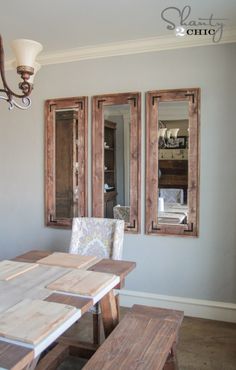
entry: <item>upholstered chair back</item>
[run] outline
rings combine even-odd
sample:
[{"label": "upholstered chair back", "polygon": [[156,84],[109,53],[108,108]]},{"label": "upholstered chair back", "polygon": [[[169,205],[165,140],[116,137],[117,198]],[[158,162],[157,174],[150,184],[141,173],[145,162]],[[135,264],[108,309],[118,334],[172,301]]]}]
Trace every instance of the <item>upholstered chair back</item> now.
[{"label": "upholstered chair back", "polygon": [[94,255],[100,258],[108,258],[118,260],[122,258],[123,245],[124,231],[124,221],[120,220],[100,218],[94,218],[81,217],[73,219],[71,240],[69,252],[73,254],[90,255]]},{"label": "upholstered chair back", "polygon": [[116,205],[113,209],[113,214],[115,219],[119,219],[123,220],[128,223],[130,222],[130,206],[124,206]]},{"label": "upholstered chair back", "polygon": [[164,202],[167,203],[178,203],[183,204],[184,202],[184,194],[183,189],[168,189],[164,188],[166,189],[160,189],[160,197],[164,198]]}]

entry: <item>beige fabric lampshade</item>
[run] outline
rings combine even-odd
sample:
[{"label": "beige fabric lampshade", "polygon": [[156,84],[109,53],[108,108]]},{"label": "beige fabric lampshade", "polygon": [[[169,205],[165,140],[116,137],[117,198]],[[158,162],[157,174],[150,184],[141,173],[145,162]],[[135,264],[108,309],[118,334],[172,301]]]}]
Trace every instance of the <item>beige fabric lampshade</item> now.
[{"label": "beige fabric lampshade", "polygon": [[13,41],[11,45],[16,58],[16,63],[17,67],[19,66],[23,66],[34,67],[35,59],[37,55],[41,52],[43,48],[41,44],[37,42],[32,40],[22,39],[18,39]]},{"label": "beige fabric lampshade", "polygon": [[34,74],[30,76],[29,80],[27,81],[32,84],[33,84],[36,73],[38,72],[41,67],[41,64],[40,64],[36,62],[35,62],[33,67],[34,69]]},{"label": "beige fabric lampshade", "polygon": [[160,128],[158,131],[158,137],[164,138],[167,130],[167,128]]},{"label": "beige fabric lampshade", "polygon": [[171,135],[174,139],[176,139],[179,131],[179,128],[172,128],[174,129],[170,129]]}]

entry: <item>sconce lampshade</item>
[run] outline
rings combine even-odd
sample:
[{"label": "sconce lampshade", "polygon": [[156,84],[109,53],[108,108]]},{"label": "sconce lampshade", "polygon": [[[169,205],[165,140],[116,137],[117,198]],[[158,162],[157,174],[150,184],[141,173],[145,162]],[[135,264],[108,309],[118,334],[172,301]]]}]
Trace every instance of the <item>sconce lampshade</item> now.
[{"label": "sconce lampshade", "polygon": [[34,83],[34,79],[36,74],[40,69],[41,68],[41,64],[40,64],[36,62],[35,62],[33,67],[34,69],[34,74],[30,76],[29,80],[27,81],[32,84]]},{"label": "sconce lampshade", "polygon": [[176,139],[179,131],[179,128],[172,128],[174,129],[170,129],[171,135],[174,139]]},{"label": "sconce lampshade", "polygon": [[158,131],[158,137],[164,138],[167,130],[167,128],[160,128]]},{"label": "sconce lampshade", "polygon": [[34,68],[35,60],[36,56],[41,52],[43,48],[41,44],[37,42],[32,40],[22,39],[17,39],[12,42],[12,48],[16,58],[16,63],[17,67],[21,66],[25,66],[29,67]]}]

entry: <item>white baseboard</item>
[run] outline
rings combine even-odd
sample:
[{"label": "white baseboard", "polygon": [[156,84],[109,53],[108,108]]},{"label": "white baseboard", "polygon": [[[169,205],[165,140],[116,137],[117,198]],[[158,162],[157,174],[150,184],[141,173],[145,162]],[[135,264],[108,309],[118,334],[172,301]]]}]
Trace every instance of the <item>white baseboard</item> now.
[{"label": "white baseboard", "polygon": [[130,307],[134,304],[138,304],[157,307],[168,308],[180,310],[184,311],[185,315],[186,316],[202,318],[230,322],[236,322],[236,304],[232,303],[219,302],[215,301],[203,300],[186,298],[170,296],[160,295],[150,293],[128,290],[122,289],[120,292],[120,305],[126,307]]}]

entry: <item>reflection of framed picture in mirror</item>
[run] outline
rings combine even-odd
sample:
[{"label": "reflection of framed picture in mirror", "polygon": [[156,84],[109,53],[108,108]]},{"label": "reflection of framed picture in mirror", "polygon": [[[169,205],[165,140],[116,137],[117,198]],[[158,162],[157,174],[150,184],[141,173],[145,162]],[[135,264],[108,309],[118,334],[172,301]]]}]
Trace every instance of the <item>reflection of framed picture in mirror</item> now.
[{"label": "reflection of framed picture in mirror", "polygon": [[92,148],[93,148],[92,159],[92,175],[93,183],[92,190],[93,194],[92,209],[92,213],[94,217],[99,217],[123,219],[125,222],[125,230],[134,233],[140,232],[140,175],[141,143],[141,115],[140,117],[141,98],[140,93],[122,93],[120,94],[102,95],[93,97]]},{"label": "reflection of framed picture in mirror", "polygon": [[184,136],[179,137],[179,135],[176,139],[174,138],[170,138],[166,144],[166,149],[183,149],[187,148],[187,138],[188,137]]}]

